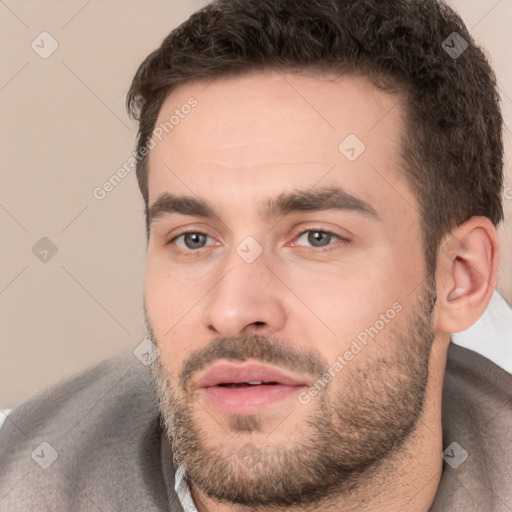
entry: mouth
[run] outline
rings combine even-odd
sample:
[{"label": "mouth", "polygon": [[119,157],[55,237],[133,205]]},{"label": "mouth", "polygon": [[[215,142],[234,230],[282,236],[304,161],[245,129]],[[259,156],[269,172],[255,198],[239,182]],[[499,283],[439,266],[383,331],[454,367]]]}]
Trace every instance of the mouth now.
[{"label": "mouth", "polygon": [[277,382],[268,382],[256,381],[251,381],[253,382],[230,383],[224,383],[218,384],[218,386],[227,388],[228,389],[236,389],[247,388],[255,386],[281,385]]},{"label": "mouth", "polygon": [[205,399],[206,405],[223,415],[238,414],[256,414],[276,403],[288,400],[299,393],[301,389],[307,386],[307,382],[302,378],[293,375],[278,368],[253,362],[247,362],[236,364],[222,359],[210,367],[198,381],[197,386]]}]

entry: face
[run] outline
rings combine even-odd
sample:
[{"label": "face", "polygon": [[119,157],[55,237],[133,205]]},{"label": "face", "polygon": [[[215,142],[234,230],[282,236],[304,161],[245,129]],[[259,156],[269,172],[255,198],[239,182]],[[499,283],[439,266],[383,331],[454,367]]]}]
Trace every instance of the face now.
[{"label": "face", "polygon": [[426,277],[416,200],[398,164],[398,145],[402,127],[399,98],[379,90],[363,77],[326,77],[268,72],[220,80],[183,84],[166,98],[155,127],[168,125],[166,130],[155,132],[149,158],[149,207],[151,223],[145,280],[145,305],[148,333],[161,352],[153,367],[163,416],[176,459],[181,462],[191,483],[212,497],[254,506],[302,504],[342,492],[357,484],[412,433],[422,412],[428,373],[428,359],[435,332],[431,327],[436,285]]}]

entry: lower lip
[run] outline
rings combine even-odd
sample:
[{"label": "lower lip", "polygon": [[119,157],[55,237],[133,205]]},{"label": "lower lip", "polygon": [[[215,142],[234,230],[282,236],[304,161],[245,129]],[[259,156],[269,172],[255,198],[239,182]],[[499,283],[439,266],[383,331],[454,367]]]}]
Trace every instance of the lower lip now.
[{"label": "lower lip", "polygon": [[293,396],[298,394],[305,386],[293,386],[276,384],[274,385],[259,385],[251,387],[241,388],[228,388],[220,386],[216,386],[201,388],[209,404],[217,411],[222,414],[232,415],[241,414],[256,414],[272,404]]}]

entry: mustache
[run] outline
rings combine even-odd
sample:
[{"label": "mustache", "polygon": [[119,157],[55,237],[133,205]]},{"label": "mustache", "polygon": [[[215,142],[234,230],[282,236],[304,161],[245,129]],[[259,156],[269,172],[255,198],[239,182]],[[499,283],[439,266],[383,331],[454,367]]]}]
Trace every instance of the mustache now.
[{"label": "mustache", "polygon": [[329,366],[325,360],[318,352],[311,350],[299,350],[275,338],[258,335],[248,335],[250,336],[233,338],[221,337],[216,339],[204,347],[193,351],[186,360],[179,374],[179,382],[183,389],[187,389],[188,385],[195,374],[220,359],[243,362],[249,359],[264,363],[268,363],[291,371],[316,377],[320,377],[328,370]]}]

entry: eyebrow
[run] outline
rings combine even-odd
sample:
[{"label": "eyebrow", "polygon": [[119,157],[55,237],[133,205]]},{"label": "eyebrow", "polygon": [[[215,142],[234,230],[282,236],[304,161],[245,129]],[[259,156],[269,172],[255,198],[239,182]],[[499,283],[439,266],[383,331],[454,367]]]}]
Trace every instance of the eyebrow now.
[{"label": "eyebrow", "polygon": [[[328,187],[316,191],[306,190],[295,190],[284,193],[263,203],[260,212],[262,219],[269,220],[297,212],[337,210],[353,212],[375,220],[381,219],[374,208],[364,201],[350,194],[339,187]],[[194,216],[209,219],[221,220],[219,216],[206,201],[190,196],[179,196],[168,193],[162,193],[149,209],[148,220],[150,225],[161,217],[175,213],[177,214]]]}]

